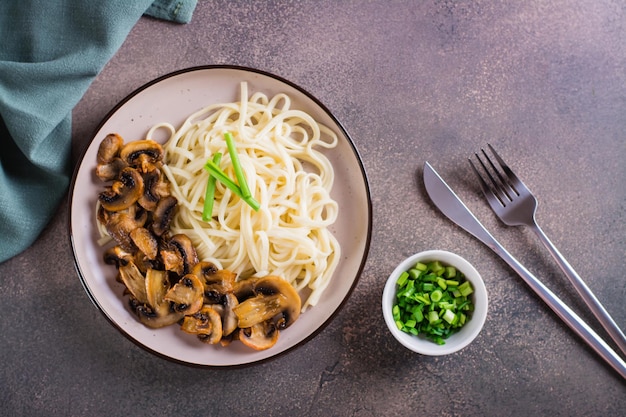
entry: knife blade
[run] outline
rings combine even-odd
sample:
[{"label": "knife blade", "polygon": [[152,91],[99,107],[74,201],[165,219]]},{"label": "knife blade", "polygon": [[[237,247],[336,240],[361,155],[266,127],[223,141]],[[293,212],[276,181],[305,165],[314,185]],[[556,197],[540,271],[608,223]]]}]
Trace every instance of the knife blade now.
[{"label": "knife blade", "polygon": [[446,217],[475,237],[491,249],[507,263],[526,283],[557,315],[566,325],[580,337],[602,358],[626,380],[626,364],[606,342],[583,320],[505,249],[487,230],[428,162],[424,162],[423,179],[427,193],[434,204]]}]

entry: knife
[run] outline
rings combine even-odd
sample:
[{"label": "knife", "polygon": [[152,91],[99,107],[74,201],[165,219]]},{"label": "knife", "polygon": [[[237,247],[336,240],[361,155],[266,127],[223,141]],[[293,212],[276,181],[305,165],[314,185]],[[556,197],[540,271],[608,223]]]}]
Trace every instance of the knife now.
[{"label": "knife", "polygon": [[579,336],[602,358],[626,380],[626,364],[606,342],[598,335],[577,315],[516,259],[492,236],[445,182],[427,161],[423,171],[423,179],[427,193],[435,205],[444,215],[490,248],[508,264],[526,283],[565,323],[572,330]]}]

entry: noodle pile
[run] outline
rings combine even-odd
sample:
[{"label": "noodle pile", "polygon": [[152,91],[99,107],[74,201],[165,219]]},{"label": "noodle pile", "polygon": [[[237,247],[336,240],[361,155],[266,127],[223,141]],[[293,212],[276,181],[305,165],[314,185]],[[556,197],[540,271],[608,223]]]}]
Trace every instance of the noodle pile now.
[{"label": "noodle pile", "polygon": [[[303,111],[291,109],[291,100],[286,94],[278,94],[270,98],[260,92],[248,97],[247,84],[242,82],[240,102],[211,105],[193,114],[177,129],[167,123],[156,124],[147,134],[150,139],[158,128],[169,130],[170,138],[164,146],[165,156],[164,172],[171,184],[172,193],[179,201],[179,210],[171,225],[172,233],[183,233],[190,237],[201,260],[213,262],[218,268],[231,270],[243,278],[271,274],[284,278],[298,290],[308,293],[302,308],[315,305],[328,284],[340,258],[340,246],[328,228],[338,217],[338,204],[329,196],[335,177],[331,163],[317,148],[335,148],[338,139],[335,133]],[[217,151],[223,154],[220,167],[231,179],[236,178],[224,139],[226,131],[233,135],[242,168],[253,196],[262,206],[255,211],[218,181],[216,186],[212,217],[208,223],[202,220],[205,193],[209,173],[202,167]]]}]

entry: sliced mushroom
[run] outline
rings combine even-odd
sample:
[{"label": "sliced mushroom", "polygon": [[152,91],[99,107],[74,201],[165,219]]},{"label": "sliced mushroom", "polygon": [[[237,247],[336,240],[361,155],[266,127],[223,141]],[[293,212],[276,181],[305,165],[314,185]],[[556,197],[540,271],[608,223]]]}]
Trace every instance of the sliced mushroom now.
[{"label": "sliced mushroom", "polygon": [[255,277],[251,277],[246,279],[235,282],[233,286],[233,292],[234,294],[240,302],[252,297],[256,295],[254,287],[259,278]]},{"label": "sliced mushroom", "polygon": [[243,328],[239,330],[238,338],[243,344],[256,350],[263,350],[268,349],[275,345],[278,339],[279,332],[271,322],[262,322],[248,328]]},{"label": "sliced mushroom", "polygon": [[256,324],[270,320],[273,322],[278,330],[283,330],[292,324],[299,316],[301,308],[301,300],[296,290],[286,281],[276,276],[267,276],[253,281],[253,291],[255,295],[246,299],[239,299],[239,304],[233,309],[238,318],[240,328],[250,327]]},{"label": "sliced mushroom", "polygon": [[105,163],[101,163],[96,166],[96,176],[103,181],[111,181],[117,178],[120,174],[122,170],[128,166],[120,157],[114,157],[111,162]]},{"label": "sliced mushroom", "polygon": [[130,252],[134,252],[135,248],[130,235],[136,228],[143,227],[147,219],[145,212],[143,210],[139,211],[136,210],[136,206],[132,206],[128,209],[123,211],[114,212],[102,211],[103,214],[98,217],[103,219],[108,234],[125,250]]},{"label": "sliced mushroom", "polygon": [[238,305],[238,301],[236,297],[231,293],[229,293],[224,296],[223,302],[221,303],[222,309],[221,315],[222,321],[222,330],[224,336],[228,336],[232,334],[238,327],[238,318],[233,309]]},{"label": "sliced mushroom", "polygon": [[138,203],[144,208],[149,211],[153,211],[155,210],[160,199],[169,195],[170,194],[169,185],[163,178],[161,171],[155,168],[142,175],[144,186],[144,190],[143,195],[139,198]]},{"label": "sliced mushroom", "polygon": [[188,315],[198,312],[203,307],[203,286],[200,280],[193,274],[187,274],[180,279],[165,295],[164,300],[171,301],[174,305],[174,310]]},{"label": "sliced mushroom", "polygon": [[160,144],[152,140],[147,139],[129,142],[120,150],[120,158],[130,165],[136,166],[141,172],[148,172],[163,159],[163,150]]},{"label": "sliced mushroom", "polygon": [[157,259],[153,260],[148,259],[146,255],[142,251],[137,250],[133,257],[133,261],[140,271],[145,275],[149,269],[164,269],[159,267],[160,265]]},{"label": "sliced mushroom", "polygon": [[106,188],[99,196],[100,203],[107,211],[118,211],[126,209],[135,203],[143,195],[143,180],[140,173],[132,167],[125,167],[120,173],[118,178],[111,186]]},{"label": "sliced mushroom", "polygon": [[205,290],[205,302],[211,304],[216,304],[221,303],[225,294],[232,292],[236,276],[236,274],[230,271],[217,268],[212,262],[198,262],[193,268],[192,273],[199,277],[203,282]]},{"label": "sliced mushroom", "polygon": [[140,322],[146,326],[152,328],[160,328],[172,325],[180,321],[184,317],[183,313],[178,312],[171,310],[165,314],[158,314],[147,305],[139,303],[132,296],[129,300],[129,304],[131,308],[136,314]]},{"label": "sliced mushroom", "polygon": [[133,297],[130,298],[129,303],[141,323],[151,328],[158,328],[168,326],[178,322],[184,317],[184,313],[175,311],[169,301],[165,300],[165,295],[169,289],[169,283],[166,272],[152,269],[148,269],[145,278],[146,303],[141,303]]},{"label": "sliced mushroom", "polygon": [[98,164],[106,164],[110,163],[113,159],[117,157],[124,145],[124,140],[119,134],[115,133],[111,133],[106,136],[102,141],[99,146],[97,154],[97,160]]},{"label": "sliced mushroom", "polygon": [[139,250],[145,255],[148,260],[153,260],[157,257],[158,253],[158,242],[155,236],[147,229],[143,227],[137,227],[131,231],[129,235],[132,241]]},{"label": "sliced mushroom", "polygon": [[125,250],[121,246],[117,245],[106,250],[104,254],[103,259],[105,263],[111,265],[115,265],[118,269],[123,266],[127,265],[128,263],[133,261],[133,254]]},{"label": "sliced mushroom", "polygon": [[301,310],[301,299],[298,293],[290,283],[280,277],[274,276],[266,276],[258,280],[255,285],[255,291],[259,294],[270,296],[276,294],[281,294],[287,298],[286,303],[278,316],[275,316],[274,319],[277,329],[282,330],[288,327],[296,321],[300,314]]},{"label": "sliced mushroom", "polygon": [[188,315],[184,317],[181,327],[182,330],[188,333],[197,335],[199,339],[205,343],[212,344],[217,344],[222,339],[222,324],[220,315],[215,309],[209,306],[204,306],[201,310],[192,315]]},{"label": "sliced mushroom", "polygon": [[146,290],[146,284],[145,277],[133,262],[129,262],[128,264],[119,268],[119,274],[121,281],[125,284],[126,288],[139,303],[146,303],[148,302]]},{"label": "sliced mushroom", "polygon": [[175,213],[175,209],[177,205],[177,199],[170,195],[169,196],[161,198],[157,204],[153,214],[151,230],[158,236],[162,236],[169,229],[171,221]]},{"label": "sliced mushroom", "polygon": [[234,311],[238,319],[238,326],[241,328],[247,328],[263,322],[271,320],[275,317],[280,315],[287,308],[287,298],[281,294],[266,295],[261,294],[247,299],[239,303],[234,309]]},{"label": "sliced mushroom", "polygon": [[171,237],[165,244],[163,249],[161,249],[160,253],[166,270],[174,272],[181,276],[189,274],[198,262],[198,257],[194,246],[189,237],[184,234],[178,234]]},{"label": "sliced mushroom", "polygon": [[154,312],[159,315],[163,315],[169,313],[170,309],[170,303],[164,299],[170,287],[170,284],[166,273],[165,271],[150,269],[149,268],[145,276],[146,298],[147,302]]}]

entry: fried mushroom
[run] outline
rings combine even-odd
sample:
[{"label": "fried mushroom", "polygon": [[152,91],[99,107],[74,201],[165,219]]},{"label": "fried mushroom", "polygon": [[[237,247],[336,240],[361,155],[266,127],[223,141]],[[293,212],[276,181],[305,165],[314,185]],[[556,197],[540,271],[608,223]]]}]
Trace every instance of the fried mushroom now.
[{"label": "fried mushroom", "polygon": [[111,133],[106,136],[102,141],[99,146],[97,154],[97,164],[107,164],[114,160],[119,154],[124,145],[124,140],[119,134],[115,133]]},{"label": "fried mushroom", "polygon": [[171,303],[165,299],[166,295],[170,288],[169,280],[165,271],[149,269],[145,275],[146,297],[147,303],[142,304],[131,298],[130,305],[137,315],[140,322],[150,328],[158,328],[168,326],[178,322],[184,317],[184,313],[176,311]]},{"label": "fried mushroom", "polygon": [[152,223],[151,228],[155,235],[162,236],[169,228],[178,202],[176,198],[170,195],[169,196],[161,198],[158,202],[152,216]]},{"label": "fried mushroom", "polygon": [[162,161],[164,152],[162,146],[158,143],[152,140],[147,139],[145,140],[139,140],[130,142],[123,146],[120,152],[120,158],[128,164],[137,167],[140,171],[145,173],[151,170]]},{"label": "fried mushroom", "polygon": [[111,265],[115,265],[118,269],[123,266],[127,265],[128,263],[133,261],[133,254],[125,250],[121,246],[117,245],[107,249],[103,255],[103,259],[105,263]]},{"label": "fried mushroom", "polygon": [[107,163],[97,164],[95,172],[97,177],[103,181],[111,181],[117,178],[120,174],[122,170],[128,166],[123,160],[117,157],[111,161]]},{"label": "fried mushroom", "polygon": [[278,330],[282,330],[290,326],[299,316],[301,308],[301,300],[298,293],[287,281],[275,276],[269,276],[258,279],[254,284],[254,291],[255,295],[240,302],[234,309],[238,319],[240,328],[247,328],[266,321],[272,321]]},{"label": "fried mushroom", "polygon": [[160,252],[165,269],[173,272],[181,276],[189,274],[198,262],[198,258],[196,250],[189,237],[184,234],[176,234],[169,239],[164,245]]},{"label": "fried mushroom", "polygon": [[162,197],[168,197],[170,193],[169,188],[169,184],[164,180],[161,171],[157,168],[153,169],[144,173],[142,177],[144,185],[144,191],[142,196],[138,200],[138,204],[149,211],[154,211]]},{"label": "fried mushroom", "polygon": [[203,294],[204,290],[201,281],[194,274],[187,274],[180,279],[164,296],[164,300],[172,302],[174,305],[174,310],[185,314],[186,315],[191,315],[199,311],[203,305]]},{"label": "fried mushroom", "polygon": [[201,310],[191,315],[185,316],[181,325],[181,329],[187,333],[197,335],[199,340],[208,344],[218,344],[222,338],[222,323],[220,314],[213,308],[209,306],[204,306]]},{"label": "fried mushroom", "polygon": [[132,167],[125,167],[120,173],[116,181],[99,194],[99,202],[107,211],[118,211],[126,209],[135,203],[142,196],[144,189],[143,184],[143,180],[140,173]]},{"label": "fried mushroom", "polygon": [[155,260],[158,254],[158,242],[155,236],[147,229],[143,227],[137,227],[130,232],[129,235],[130,238],[136,247],[145,255],[147,259],[151,260]]},{"label": "fried mushroom", "polygon": [[224,296],[229,293],[232,293],[236,277],[236,274],[230,271],[222,269],[218,269],[212,262],[198,262],[194,267],[192,273],[199,277],[203,282],[205,290],[205,303],[212,304],[216,304],[221,303]]},{"label": "fried mushroom", "polygon": [[279,332],[272,323],[267,322],[263,322],[254,325],[248,328],[243,328],[239,330],[238,339],[245,345],[255,350],[265,350],[270,348],[275,345],[278,339]]},{"label": "fried mushroom", "polygon": [[127,289],[139,303],[146,303],[148,302],[146,290],[146,282],[145,277],[134,263],[135,262],[129,262],[129,263],[119,268],[119,276],[121,281],[123,282]]},{"label": "fried mushroom", "polygon": [[109,212],[106,210],[99,211],[99,219],[104,225],[108,233],[122,249],[131,252],[135,252],[135,247],[130,236],[131,232],[140,227],[144,226],[147,220],[146,213],[142,210],[137,210],[137,206],[131,206],[126,210],[114,212]]},{"label": "fried mushroom", "polygon": [[282,309],[278,315],[274,317],[277,329],[282,330],[288,327],[296,321],[300,314],[301,310],[301,300],[299,294],[291,284],[282,278],[275,276],[267,276],[259,279],[255,286],[255,290],[258,294],[262,294],[266,296],[271,296],[276,294],[280,294],[286,298],[285,302]]}]

